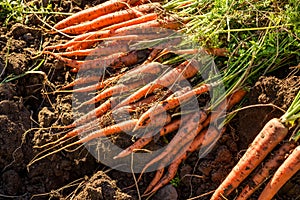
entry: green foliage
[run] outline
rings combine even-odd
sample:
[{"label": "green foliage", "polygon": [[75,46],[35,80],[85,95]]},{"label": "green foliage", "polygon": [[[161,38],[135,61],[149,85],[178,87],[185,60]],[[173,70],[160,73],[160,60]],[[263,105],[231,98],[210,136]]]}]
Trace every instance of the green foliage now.
[{"label": "green foliage", "polygon": [[180,183],[180,179],[178,175],[177,176],[173,178],[170,182],[174,187],[178,187]]},{"label": "green foliage", "polygon": [[23,1],[21,0],[2,0],[0,3],[0,11],[1,9],[0,16],[0,20],[5,22],[3,23],[6,25],[7,25],[9,21],[13,21],[20,22],[23,20],[23,13],[25,6]]}]

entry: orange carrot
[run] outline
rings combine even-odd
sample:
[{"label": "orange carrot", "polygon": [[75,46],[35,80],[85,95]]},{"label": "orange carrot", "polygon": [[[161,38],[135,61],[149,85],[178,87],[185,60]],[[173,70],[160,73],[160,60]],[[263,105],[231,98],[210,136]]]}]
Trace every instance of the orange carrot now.
[{"label": "orange carrot", "polygon": [[297,146],[293,151],[287,158],[283,163],[277,170],[262,192],[259,197],[258,200],[271,200],[274,196],[285,183],[295,174],[300,170],[300,146]]},{"label": "orange carrot", "polygon": [[120,28],[138,24],[149,21],[154,20],[158,19],[157,18],[157,14],[155,13],[149,13],[151,14],[147,14],[130,20],[115,24],[112,25],[104,28],[101,30],[108,30],[113,31]]},{"label": "orange carrot", "polygon": [[187,148],[184,146],[189,145],[189,142],[192,142],[194,138],[202,129],[203,128],[200,123],[205,120],[206,116],[207,115],[203,112],[199,112],[201,113],[195,113],[188,115],[184,117],[183,122],[185,122],[182,126],[178,131],[178,132],[172,139],[166,148],[164,152],[163,152],[148,163],[147,163],[143,169],[139,178],[140,179],[142,174],[143,174],[148,167],[161,160],[162,159],[164,159],[164,161],[168,161],[174,157],[178,152],[182,150],[182,148]]},{"label": "orange carrot", "polygon": [[65,63],[64,64],[70,67],[80,69],[89,69],[102,68],[107,67],[117,59],[119,58],[128,55],[125,53],[118,53],[103,57],[92,60],[88,60],[82,61],[74,60],[67,58],[65,58],[61,56],[56,53],[48,52],[50,51],[46,51],[43,53],[48,54],[61,61]]},{"label": "orange carrot", "polygon": [[175,68],[171,70],[162,76],[158,78],[154,81],[146,85],[131,95],[119,104],[115,108],[121,107],[127,104],[137,101],[148,94],[151,94],[155,89],[169,86],[173,84],[177,81],[179,81],[193,77],[197,72],[198,71],[196,67],[195,62],[191,63],[190,61],[185,61]]},{"label": "orange carrot", "polygon": [[108,14],[126,7],[126,4],[133,4],[137,2],[137,0],[133,0],[127,1],[129,0],[110,0],[98,5],[81,11],[61,21],[54,26],[55,29],[62,29],[69,26],[79,23],[92,20],[100,16],[102,16]]},{"label": "orange carrot", "polygon": [[[119,75],[111,77],[103,81],[101,81],[97,83],[83,87],[79,88],[76,88],[72,90],[61,90],[58,92],[87,92],[101,89],[108,86],[109,85],[114,82],[118,81],[118,79],[124,74],[119,74]],[[94,76],[90,76],[92,77],[86,76],[88,77],[82,77],[63,87],[62,88],[62,89],[66,89],[66,88],[81,84],[87,84],[90,82],[88,81],[92,81],[96,80],[96,78],[100,79],[100,77]]]},{"label": "orange carrot", "polygon": [[146,4],[131,8],[107,14],[90,21],[75,25],[66,27],[66,28],[60,30],[61,32],[69,34],[80,34],[102,28],[110,25],[119,23],[130,20],[136,17],[140,17],[141,16],[137,16],[137,11],[144,13],[145,12],[149,12],[156,8],[160,6],[160,4],[158,3],[148,3],[150,4]]},{"label": "orange carrot", "polygon": [[128,52],[129,50],[128,44],[112,44],[112,46],[104,47],[99,47],[92,49],[86,49],[71,51],[58,53],[56,54],[65,57],[76,57],[74,56],[83,57],[87,57],[85,56],[94,57],[105,56],[119,52]]},{"label": "orange carrot", "polygon": [[285,142],[272,156],[267,162],[263,164],[262,168],[254,174],[254,175],[251,179],[243,189],[242,191],[236,199],[237,200],[245,200],[249,198],[259,187],[264,181],[268,179],[268,178],[271,174],[273,172],[277,169],[284,160],[286,155],[288,154],[291,149],[295,148],[295,144],[290,142]]},{"label": "orange carrot", "polygon": [[229,195],[257,166],[278,143],[286,136],[288,132],[288,128],[283,125],[279,119],[275,118],[267,123],[261,131],[256,137],[249,148],[230,173],[226,178],[216,190],[212,196],[210,200],[218,200]]},{"label": "orange carrot", "polygon": [[[150,133],[147,133],[137,140],[137,141],[114,157],[114,159],[121,158],[126,156],[133,152],[136,149],[141,149],[153,140],[153,132],[148,132]],[[159,132],[160,136],[163,136],[176,130],[179,128],[181,121],[177,119],[177,120],[172,121],[171,123],[164,126]]]},{"label": "orange carrot", "polygon": [[197,135],[184,154],[180,155],[180,156],[175,158],[168,168],[167,174],[157,183],[153,189],[149,186],[144,193],[144,195],[148,195],[155,192],[162,187],[170,182],[175,176],[177,172],[179,166],[182,162],[184,160],[188,157],[189,154],[195,151],[201,147],[205,147],[206,143],[205,142],[205,138],[209,138],[214,139],[214,137],[212,136],[219,135],[220,135],[218,130],[215,127],[211,126],[208,130],[206,129],[202,131]]}]

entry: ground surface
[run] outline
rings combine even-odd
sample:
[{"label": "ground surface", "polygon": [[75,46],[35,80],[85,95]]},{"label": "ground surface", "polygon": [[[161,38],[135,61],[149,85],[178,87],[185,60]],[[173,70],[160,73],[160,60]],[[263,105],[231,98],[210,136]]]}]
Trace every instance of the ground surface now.
[{"label": "ground surface", "polygon": [[[55,138],[51,129],[37,129],[27,132],[30,128],[45,128],[54,125],[66,125],[72,121],[71,106],[71,96],[59,94],[45,94],[71,80],[72,75],[61,63],[45,56],[45,61],[39,70],[45,72],[51,84],[47,83],[42,74],[29,74],[16,80],[0,85],[0,199],[12,198],[17,199],[61,199],[65,198],[86,199],[138,199],[136,187],[127,188],[135,183],[131,173],[125,173],[113,170],[99,163],[83,148],[73,152],[63,151],[48,157],[36,163],[27,170],[27,165],[36,154],[41,151],[32,146],[42,144]],[[208,193],[198,199],[209,199],[210,192],[215,189],[241,156],[249,144],[262,127],[266,121],[274,117],[280,117],[283,113],[274,106],[263,106],[246,109],[238,113],[227,128],[226,132],[209,155],[199,161],[197,153],[192,154],[180,167],[176,189],[180,200]],[[43,57],[37,59],[33,57],[42,45],[48,42],[57,42],[60,38],[47,35],[40,29],[36,27],[42,23],[32,15],[27,25],[13,24],[0,28],[0,64],[1,80],[12,73],[16,75],[22,74],[42,61]],[[297,74],[287,76],[292,70],[287,69],[283,72],[278,71],[273,74],[261,77],[251,88],[245,99],[244,105],[271,103],[283,109],[287,109],[300,86],[300,78]],[[292,199],[299,196],[300,186],[300,175],[299,173],[277,194],[276,199]],[[169,186],[164,190],[160,191],[153,199],[174,199],[176,195],[173,187]],[[149,172],[139,184],[139,188],[142,192],[155,174]],[[70,10],[70,1],[62,5],[64,10]],[[85,6],[83,1],[81,8]]]}]

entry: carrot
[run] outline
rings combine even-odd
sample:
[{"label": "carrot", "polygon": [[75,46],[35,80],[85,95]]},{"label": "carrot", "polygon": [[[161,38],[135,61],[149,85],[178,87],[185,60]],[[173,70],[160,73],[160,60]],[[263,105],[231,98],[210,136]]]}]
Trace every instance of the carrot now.
[{"label": "carrot", "polygon": [[148,186],[144,192],[144,195],[142,196],[147,195],[148,192],[154,187],[155,187],[162,177],[165,170],[163,166],[162,168],[161,168],[157,170],[155,175],[151,182],[150,182]]},{"label": "carrot", "polygon": [[[119,78],[124,74],[121,74],[114,76],[107,79],[94,84],[79,88],[76,88],[72,90],[59,90],[59,92],[73,92],[71,93],[78,92],[87,92],[101,89],[108,86],[109,85],[114,82],[119,80]],[[65,89],[69,87],[74,87],[72,86],[78,85],[82,83],[84,84],[88,84],[90,80],[91,81],[97,80],[96,79],[97,77],[99,81],[99,77],[95,76],[90,76],[92,77],[86,76],[88,77],[81,77],[77,79],[71,83],[61,88],[64,89]]]},{"label": "carrot", "polygon": [[138,24],[149,21],[154,20],[156,20],[158,16],[157,15],[156,13],[149,13],[151,14],[147,14],[130,20],[115,24],[112,25],[104,28],[101,30],[108,30],[113,31],[120,28],[129,26]]},{"label": "carrot", "polygon": [[150,116],[151,115],[157,114],[175,108],[180,105],[180,104],[185,102],[194,96],[203,93],[210,91],[214,84],[205,84],[192,90],[187,92],[185,92],[181,95],[178,96],[178,95],[170,97],[165,100],[161,101],[158,105],[155,105],[152,107],[142,115],[139,119],[137,126],[140,126],[144,124],[145,120],[147,120]]},{"label": "carrot", "polygon": [[154,81],[146,85],[128,97],[126,99],[116,106],[116,108],[121,107],[127,104],[137,101],[148,94],[150,94],[156,89],[165,87],[169,86],[173,84],[177,81],[179,81],[193,77],[197,72],[198,71],[196,67],[195,62],[191,63],[190,61],[185,61],[175,68],[174,68],[162,76],[158,78]]},{"label": "carrot", "polygon": [[268,122],[254,140],[243,156],[229,174],[226,178],[216,190],[212,196],[210,200],[217,200],[227,196],[248,176],[267,155],[288,133],[288,129],[283,125],[279,119],[275,118]]},{"label": "carrot", "polygon": [[167,174],[157,183],[153,189],[149,186],[144,193],[144,195],[148,195],[155,192],[162,187],[170,182],[175,176],[177,172],[179,165],[187,158],[189,154],[204,146],[208,144],[205,143],[205,138],[209,138],[214,139],[214,137],[212,136],[219,135],[220,135],[218,130],[214,127],[212,125],[209,129],[205,129],[198,134],[188,148],[185,153],[175,158],[168,168]]},{"label": "carrot", "polygon": [[[148,132],[150,133],[147,133],[137,140],[137,141],[114,157],[114,159],[121,158],[126,156],[133,152],[136,149],[141,149],[153,140],[153,132]],[[159,132],[160,136],[163,136],[176,130],[179,128],[181,121],[177,119],[177,120],[172,121],[171,123],[164,126]]]},{"label": "carrot", "polygon": [[118,53],[110,55],[105,57],[99,58],[93,60],[89,60],[81,61],[65,58],[61,56],[56,53],[48,52],[50,51],[46,51],[43,53],[48,54],[61,61],[65,63],[64,64],[72,68],[83,69],[88,69],[103,68],[109,66],[115,59],[128,55],[125,53]]},{"label": "carrot", "polygon": [[286,142],[281,146],[263,166],[259,171],[257,171],[251,179],[243,189],[242,191],[236,199],[237,200],[245,200],[249,198],[259,187],[264,181],[268,179],[268,178],[271,174],[273,172],[277,169],[284,160],[286,155],[288,154],[291,149],[295,148],[295,144],[290,142]]},{"label": "carrot", "polygon": [[99,81],[100,77],[98,76],[88,76],[84,77],[81,77],[76,79],[70,83],[62,87],[61,88],[61,89],[65,89],[76,86],[77,85],[85,84],[89,82],[92,82]]},{"label": "carrot", "polygon": [[130,20],[136,17],[140,17],[141,16],[137,16],[137,11],[144,13],[145,12],[149,12],[156,8],[160,6],[160,4],[158,3],[148,3],[150,4],[146,4],[131,8],[107,14],[90,21],[75,25],[66,27],[66,28],[60,30],[61,32],[69,34],[80,34],[102,28],[110,25],[119,23]]},{"label": "carrot", "polygon": [[85,56],[94,57],[105,56],[119,52],[128,52],[129,50],[128,44],[117,44],[115,45],[114,45],[106,47],[99,47],[92,49],[85,49],[72,51],[57,53],[57,55],[65,57],[76,57],[74,56],[83,57],[87,57]]},{"label": "carrot", "polygon": [[297,146],[293,151],[287,158],[283,163],[277,170],[262,192],[259,197],[258,200],[271,200],[274,196],[285,183],[295,174],[300,170],[300,146]]},{"label": "carrot", "polygon": [[200,123],[206,118],[206,114],[204,114],[204,112],[196,113],[198,112],[191,114],[184,117],[183,122],[185,122],[181,128],[179,129],[177,134],[175,135],[166,148],[164,152],[163,152],[148,163],[147,163],[143,169],[139,178],[140,179],[142,174],[143,174],[148,167],[161,160],[163,158],[165,163],[166,162],[172,158],[180,151],[183,150],[179,148],[187,148],[184,146],[188,145],[201,130],[203,128]]},{"label": "carrot", "polygon": [[102,16],[124,8],[127,4],[133,4],[137,2],[137,0],[129,0],[131,1],[125,0],[110,0],[108,1],[93,7],[80,11],[61,21],[54,26],[55,29],[62,29],[69,26],[79,23],[92,20],[100,16]]}]

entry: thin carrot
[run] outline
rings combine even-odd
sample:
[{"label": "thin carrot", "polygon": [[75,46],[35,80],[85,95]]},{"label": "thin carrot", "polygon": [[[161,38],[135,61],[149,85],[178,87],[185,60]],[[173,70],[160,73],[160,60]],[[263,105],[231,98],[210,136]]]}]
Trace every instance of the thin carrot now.
[{"label": "thin carrot", "polygon": [[[141,149],[153,140],[153,132],[148,132],[150,133],[147,133],[137,140],[137,141],[114,157],[114,159],[121,158],[126,156],[133,152],[136,149]],[[166,125],[159,131],[159,135],[162,136],[175,131],[179,128],[181,121],[178,119],[177,119]]]},{"label": "thin carrot", "polygon": [[128,55],[125,53],[118,53],[107,56],[101,58],[93,59],[95,60],[90,60],[80,61],[62,57],[56,53],[46,51],[43,53],[48,54],[61,61],[65,63],[64,64],[72,68],[83,69],[88,69],[103,68],[109,66],[115,59]]},{"label": "thin carrot", "polygon": [[119,52],[127,52],[129,51],[129,47],[128,44],[112,44],[112,46],[104,47],[99,47],[92,49],[86,49],[71,51],[58,53],[56,54],[64,57],[76,57],[74,56],[83,57],[87,57],[85,56],[94,57],[105,56]]},{"label": "thin carrot", "polygon": [[183,122],[185,122],[183,126],[178,130],[178,132],[172,139],[166,148],[164,152],[157,156],[148,163],[147,163],[143,169],[139,178],[140,179],[142,174],[144,173],[146,169],[155,163],[161,160],[162,159],[164,159],[164,161],[168,161],[174,157],[178,152],[182,150],[181,148],[186,148],[185,146],[189,145],[189,142],[192,142],[194,138],[202,129],[203,128],[200,123],[201,123],[199,119],[203,119],[207,118],[202,117],[204,112],[199,113],[195,113],[191,114],[184,117]]},{"label": "thin carrot", "polygon": [[102,16],[108,14],[126,7],[126,4],[133,4],[137,2],[139,0],[129,0],[131,1],[125,0],[110,0],[108,1],[93,7],[80,11],[61,21],[54,26],[55,29],[62,29],[69,26],[79,23],[92,20],[100,16]]},{"label": "thin carrot", "polygon": [[256,137],[249,148],[230,173],[226,178],[216,190],[212,196],[210,200],[218,200],[228,196],[259,164],[276,145],[286,136],[288,132],[288,128],[283,125],[279,119],[275,118],[267,123],[261,131]]},{"label": "thin carrot", "polygon": [[283,163],[277,170],[262,192],[259,197],[258,200],[271,200],[274,196],[285,183],[295,174],[300,170],[300,146],[297,146],[293,151],[287,158]]},{"label": "thin carrot", "polygon": [[134,10],[136,10],[143,13],[145,12],[149,12],[156,8],[160,6],[160,4],[158,3],[150,3],[123,10],[122,10],[104,15],[93,20],[89,21],[79,24],[71,26],[69,26],[65,28],[60,30],[61,32],[69,34],[80,34],[98,29],[109,26],[110,25],[119,23],[130,20],[136,17],[140,17],[141,16],[137,16],[137,12]]},{"label": "thin carrot", "polygon": [[[109,85],[119,80],[119,78],[125,74],[120,74],[115,76],[114,76],[107,79],[94,84],[83,87],[72,89],[74,90],[59,90],[59,92],[73,92],[71,93],[78,92],[86,92],[98,90],[108,86]],[[72,87],[76,85],[84,84],[88,84],[90,82],[88,81],[93,81],[93,82],[98,78],[99,81],[99,77],[95,76],[88,76],[86,77],[82,77],[75,80],[71,83],[61,88],[61,89],[65,89],[69,87]]]},{"label": "thin carrot", "polygon": [[127,104],[137,101],[148,94],[151,94],[155,89],[169,86],[173,84],[177,81],[179,81],[193,77],[197,72],[198,71],[195,62],[185,61],[162,76],[158,78],[154,81],[146,85],[128,97],[126,99],[116,106],[116,108],[121,107]]},{"label": "thin carrot", "polygon": [[120,28],[129,26],[138,24],[149,21],[157,19],[157,17],[158,17],[156,13],[149,13],[151,14],[146,14],[137,18],[132,19],[130,20],[115,24],[112,25],[104,28],[101,30],[108,30],[113,31]]},{"label": "thin carrot", "polygon": [[237,200],[245,200],[249,198],[259,187],[264,181],[268,179],[268,178],[281,164],[284,160],[286,156],[289,152],[291,149],[295,148],[295,144],[290,142],[285,142],[272,156],[268,161],[264,163],[261,169],[254,174],[254,175],[244,188],[236,199]]},{"label": "thin carrot", "polygon": [[147,111],[139,118],[139,123],[138,121],[137,127],[143,125],[145,121],[146,120],[151,116],[149,115],[153,115],[175,108],[180,105],[180,104],[185,102],[194,96],[210,91],[211,89],[215,84],[205,84],[201,86],[187,92],[185,92],[181,95],[178,95],[167,98],[167,99],[160,102],[152,107]]},{"label": "thin carrot", "polygon": [[206,143],[205,142],[205,138],[209,138],[214,139],[215,134],[216,135],[220,135],[218,130],[214,127],[212,125],[209,129],[205,129],[200,132],[195,138],[188,148],[185,153],[175,158],[168,168],[167,174],[157,183],[153,189],[149,186],[144,193],[144,195],[148,195],[155,192],[162,187],[170,182],[175,176],[179,167],[179,166],[182,162],[184,160],[188,157],[189,154],[195,151],[201,147],[205,147]]}]

